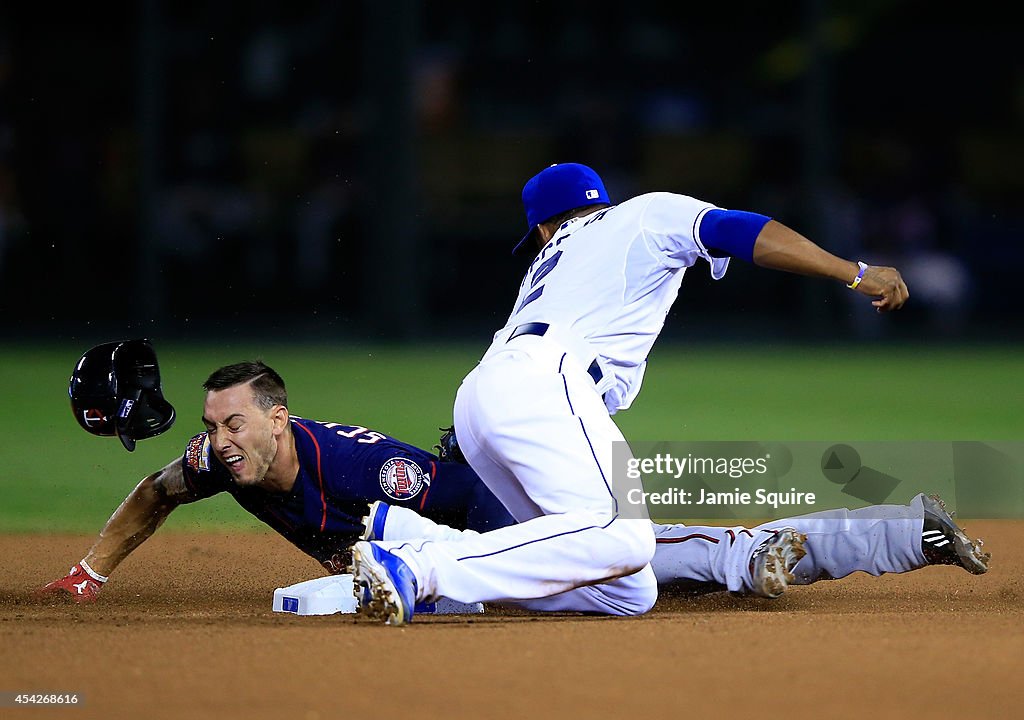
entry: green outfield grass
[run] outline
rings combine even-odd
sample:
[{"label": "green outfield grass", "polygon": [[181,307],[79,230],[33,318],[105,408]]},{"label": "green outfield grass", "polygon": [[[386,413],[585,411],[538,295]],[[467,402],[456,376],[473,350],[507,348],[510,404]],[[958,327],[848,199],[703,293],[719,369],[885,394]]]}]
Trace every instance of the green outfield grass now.
[{"label": "green outfield grass", "polygon": [[[156,343],[162,366],[165,393],[178,410],[179,420],[165,435],[140,442],[136,453],[126,453],[115,438],[94,438],[80,429],[70,414],[66,382],[83,347],[0,346],[0,382],[5,406],[0,421],[0,531],[96,531],[140,478],[176,457],[200,426],[203,380],[217,366],[258,356],[280,371],[288,384],[292,412],[310,418],[365,425],[428,449],[436,442],[439,426],[450,423],[452,398],[462,376],[472,368],[484,347],[471,345],[381,347],[250,345],[179,346]],[[664,345],[655,350],[642,394],[632,409],[615,417],[627,438],[638,440],[1024,440],[1024,347],[828,347],[790,346],[694,347]],[[180,509],[168,520],[168,527],[188,530],[260,527],[225,495]]]}]

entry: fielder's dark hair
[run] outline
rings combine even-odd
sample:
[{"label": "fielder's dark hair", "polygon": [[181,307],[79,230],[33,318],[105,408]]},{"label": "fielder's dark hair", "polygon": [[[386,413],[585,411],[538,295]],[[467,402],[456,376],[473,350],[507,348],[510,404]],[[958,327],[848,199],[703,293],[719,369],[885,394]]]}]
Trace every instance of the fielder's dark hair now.
[{"label": "fielder's dark hair", "polygon": [[589,214],[601,208],[610,207],[610,203],[595,203],[570,209],[544,220],[541,224],[554,224],[559,226],[568,220],[572,218]]},{"label": "fielder's dark hair", "polygon": [[[599,209],[610,207],[610,203],[595,203],[570,209],[546,219],[537,224],[552,224],[557,228],[570,219],[575,217],[587,215]],[[530,233],[531,238],[529,242],[534,244],[536,250],[539,251],[543,244],[535,226]]]},{"label": "fielder's dark hair", "polygon": [[287,406],[287,394],[284,381],[276,371],[260,360],[243,362],[225,366],[215,370],[203,384],[203,388],[208,391],[221,390],[249,382],[251,386],[256,404],[264,410],[268,410],[277,405]]}]

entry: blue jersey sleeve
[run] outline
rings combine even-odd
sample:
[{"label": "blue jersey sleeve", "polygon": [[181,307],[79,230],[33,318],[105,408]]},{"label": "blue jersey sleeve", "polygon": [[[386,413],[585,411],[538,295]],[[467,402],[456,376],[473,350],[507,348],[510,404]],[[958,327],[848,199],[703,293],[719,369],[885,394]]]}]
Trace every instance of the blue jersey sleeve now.
[{"label": "blue jersey sleeve", "polygon": [[183,498],[183,502],[191,502],[212,496],[228,489],[229,472],[213,457],[207,433],[203,432],[195,436],[188,442],[181,461],[184,480],[190,493]]},{"label": "blue jersey sleeve", "polygon": [[315,489],[322,516],[331,516],[336,511],[343,514],[364,513],[369,503],[379,500],[392,504],[402,504],[415,509],[429,492],[437,459],[431,454],[376,431],[359,426],[314,421],[293,417],[297,447],[302,468]]},{"label": "blue jersey sleeve", "polygon": [[513,524],[514,519],[480,479],[469,465],[456,462],[438,462],[433,476],[430,491],[420,509],[420,514],[436,522],[457,528],[484,532]]},{"label": "blue jersey sleeve", "polygon": [[329,532],[356,534],[361,530],[360,519],[375,500],[409,508],[434,520],[458,528],[485,530],[510,524],[512,519],[468,465],[441,462],[431,453],[364,427],[292,417],[300,466],[298,482],[303,500],[302,524],[322,534]]},{"label": "blue jersey sleeve", "polygon": [[[442,463],[434,454],[377,432],[351,426],[341,426],[334,433],[347,440],[331,442],[337,451],[334,468],[324,474],[333,495],[355,491],[368,502],[379,500],[392,505],[405,506],[437,522],[461,529],[471,529],[483,532],[514,523],[511,516],[468,465],[457,463]],[[344,483],[344,487],[331,486],[332,481]]]},{"label": "blue jersey sleeve", "polygon": [[357,469],[355,474],[360,476],[359,484],[368,498],[419,509],[429,494],[436,474],[437,458],[429,453],[384,435],[379,441],[355,446],[351,457]]},{"label": "blue jersey sleeve", "polygon": [[433,520],[456,528],[486,531],[509,525],[515,521],[469,466],[459,463],[443,463],[432,453],[372,431],[357,434],[366,442],[355,442],[347,459],[361,477],[360,485],[369,501],[380,500],[389,504],[408,507]]},{"label": "blue jersey sleeve", "polygon": [[751,212],[715,208],[708,211],[702,216],[699,226],[699,238],[709,251],[714,250],[721,254],[739,258],[748,262],[753,262],[753,249],[758,235],[771,218]]}]

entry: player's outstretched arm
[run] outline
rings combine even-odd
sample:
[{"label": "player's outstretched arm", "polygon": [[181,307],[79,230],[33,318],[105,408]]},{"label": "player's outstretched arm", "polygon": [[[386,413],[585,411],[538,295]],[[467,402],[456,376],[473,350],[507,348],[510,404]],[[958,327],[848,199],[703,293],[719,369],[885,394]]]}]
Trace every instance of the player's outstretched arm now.
[{"label": "player's outstretched arm", "polygon": [[68,575],[45,586],[36,594],[40,597],[55,596],[71,598],[76,603],[95,601],[109,575],[131,552],[152,535],[174,508],[182,502],[187,493],[181,469],[181,459],[177,458],[159,471],[144,478],[126,498],[108,520],[86,557],[71,568]]},{"label": "player's outstretched arm", "polygon": [[[834,279],[850,285],[856,280],[860,271],[858,264],[831,254],[802,235],[779,222],[770,220],[761,230],[756,239],[753,250],[753,262],[762,267],[812,276]],[[903,306],[909,296],[907,287],[898,271],[893,267],[868,266],[855,287],[856,291],[873,298],[872,304],[881,312],[896,310]]]}]

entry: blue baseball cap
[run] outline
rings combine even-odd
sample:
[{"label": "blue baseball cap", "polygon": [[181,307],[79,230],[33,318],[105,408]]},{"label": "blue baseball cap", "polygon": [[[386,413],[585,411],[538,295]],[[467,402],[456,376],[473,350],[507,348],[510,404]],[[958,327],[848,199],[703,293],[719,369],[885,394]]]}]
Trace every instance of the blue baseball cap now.
[{"label": "blue baseball cap", "polygon": [[529,229],[513,250],[513,254],[519,251],[530,238],[539,224],[555,216],[572,209],[598,203],[611,203],[603,182],[596,172],[588,166],[576,163],[552,164],[526,182],[522,192],[522,199]]}]

